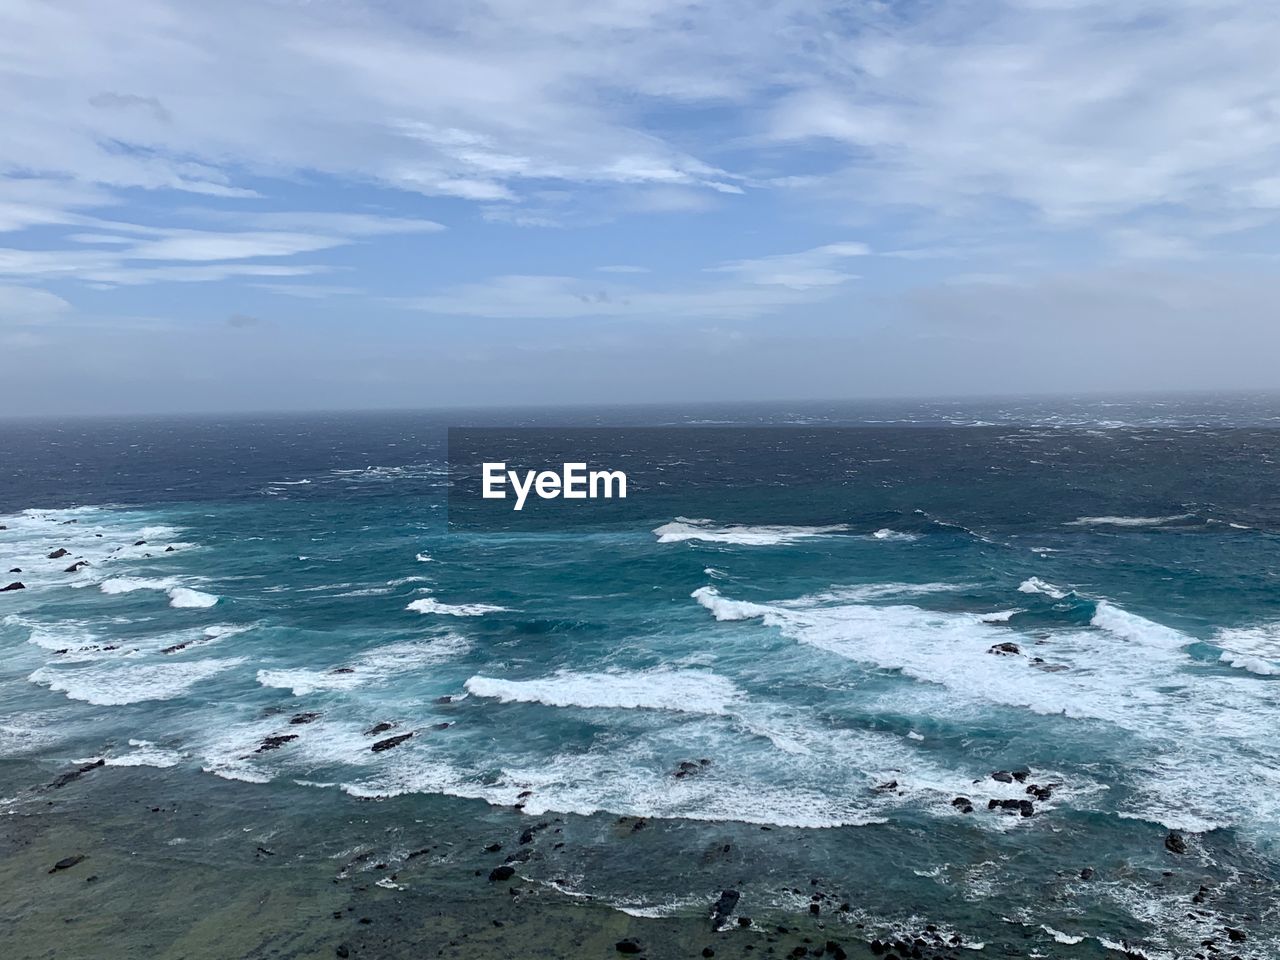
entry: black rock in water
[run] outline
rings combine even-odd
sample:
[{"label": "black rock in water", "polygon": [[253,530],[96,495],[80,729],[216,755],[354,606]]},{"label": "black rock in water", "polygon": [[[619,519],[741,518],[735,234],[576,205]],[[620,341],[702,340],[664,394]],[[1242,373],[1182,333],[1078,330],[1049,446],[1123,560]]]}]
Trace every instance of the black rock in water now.
[{"label": "black rock in water", "polygon": [[371,736],[379,734],[391,729],[396,725],[392,722],[379,722],[365,732],[365,736]]},{"label": "black rock in water", "polygon": [[97,761],[83,765],[76,769],[60,775],[49,785],[51,789],[55,789],[60,788],[72,782],[87,773],[95,769],[105,765],[105,759],[99,759]]},{"label": "black rock in water", "polygon": [[381,740],[373,744],[371,748],[372,752],[381,752],[393,748],[415,735],[411,732],[404,734],[395,736]]},{"label": "black rock in water", "polygon": [[298,739],[298,735],[288,734],[290,735],[275,735],[266,737],[261,743],[255,752],[264,752],[274,750],[289,742]]},{"label": "black rock in water", "polygon": [[70,554],[69,551],[64,548],[58,548],[47,555],[48,559],[60,559]]},{"label": "black rock in water", "polygon": [[1178,831],[1172,831],[1165,837],[1164,844],[1166,849],[1175,854],[1185,854],[1188,848],[1184,837]]},{"label": "black rock in water", "polygon": [[67,869],[76,865],[85,859],[85,855],[75,855],[61,859],[54,864],[52,868],[48,871],[50,874]]},{"label": "black rock in water", "polygon": [[18,567],[14,567],[9,569],[8,573],[21,573],[22,569]]},{"label": "black rock in water", "polygon": [[0,592],[6,592],[26,589],[25,584],[19,581],[15,581],[0,589]]},{"label": "black rock in water", "polygon": [[639,942],[632,938],[628,938],[618,941],[615,945],[617,952],[624,954],[637,954],[641,952],[642,948]]},{"label": "black rock in water", "polygon": [[988,649],[987,653],[998,655],[1017,655],[1021,654],[1021,650],[1017,644],[1012,642],[1003,642],[994,645]]},{"label": "black rock in water", "polygon": [[294,725],[309,724],[320,717],[319,712],[304,712],[295,715],[289,719],[289,724]]},{"label": "black rock in water", "polygon": [[488,878],[490,882],[502,882],[511,878],[515,872],[514,868],[508,865],[502,865],[493,869],[490,873]]},{"label": "black rock in water", "polygon": [[991,778],[999,782],[1008,783],[1012,783],[1014,778],[1012,772],[1000,770],[1002,771],[996,771],[991,774]]},{"label": "black rock in water", "polygon": [[713,906],[711,917],[713,929],[718,929],[725,924],[740,899],[740,894],[737,890],[725,889]]}]

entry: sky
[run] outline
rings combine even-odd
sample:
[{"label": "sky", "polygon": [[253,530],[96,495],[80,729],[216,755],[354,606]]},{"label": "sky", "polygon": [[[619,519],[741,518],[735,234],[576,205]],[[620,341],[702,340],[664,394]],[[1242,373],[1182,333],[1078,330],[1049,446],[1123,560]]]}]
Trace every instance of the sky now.
[{"label": "sky", "polygon": [[1280,5],[1249,0],[760,0],[503,0],[429,3],[404,0],[0,0],[0,415],[372,408],[1280,388]]}]

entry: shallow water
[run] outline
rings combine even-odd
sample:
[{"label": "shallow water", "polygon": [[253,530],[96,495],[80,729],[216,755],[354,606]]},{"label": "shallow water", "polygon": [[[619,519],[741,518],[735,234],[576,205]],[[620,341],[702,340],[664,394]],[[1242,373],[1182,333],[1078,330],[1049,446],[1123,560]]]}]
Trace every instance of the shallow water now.
[{"label": "shallow water", "polygon": [[[1280,591],[1276,590],[1280,504],[1272,479],[1280,452],[1274,404],[1244,399],[1234,405],[1195,403],[610,412],[600,417],[485,415],[491,423],[791,423],[806,442],[781,460],[763,446],[720,460],[716,477],[678,466],[718,435],[677,429],[644,436],[646,458],[665,443],[672,476],[702,481],[647,485],[623,513],[562,512],[542,528],[446,527],[445,418],[409,415],[5,425],[0,432],[6,474],[0,566],[28,589],[0,595],[0,750],[9,758],[165,768],[199,793],[233,780],[289,793],[301,824],[352,798],[456,796],[461,823],[487,813],[563,820],[561,847],[540,841],[521,876],[640,915],[702,916],[722,887],[742,889],[744,912],[808,911],[811,879],[868,934],[934,923],[969,946],[1092,956],[1128,941],[1149,956],[1178,956],[1229,926],[1247,931],[1256,956],[1278,955]],[[1003,800],[1032,800],[1033,817],[987,809]],[[1186,837],[1183,855],[1165,849],[1171,829]],[[412,737],[375,753],[373,743],[410,732]],[[803,429],[874,424],[818,436]],[[1027,767],[1026,779],[990,777]]]}]

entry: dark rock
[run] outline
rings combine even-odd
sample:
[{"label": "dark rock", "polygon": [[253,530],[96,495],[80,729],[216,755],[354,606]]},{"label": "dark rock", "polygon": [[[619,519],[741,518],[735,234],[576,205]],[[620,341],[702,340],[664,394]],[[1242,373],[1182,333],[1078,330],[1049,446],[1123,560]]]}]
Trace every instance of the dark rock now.
[{"label": "dark rock", "polygon": [[58,860],[48,872],[50,874],[71,868],[86,859],[84,855],[75,855]]},{"label": "dark rock", "polygon": [[168,553],[175,552],[175,548],[172,546],[167,546],[164,552]]},{"label": "dark rock", "polygon": [[371,748],[371,752],[381,752],[395,747],[402,743],[413,736],[413,732],[395,736],[381,740],[373,744]]},{"label": "dark rock", "polygon": [[998,655],[1019,655],[1021,651],[1018,645],[1012,642],[1002,642],[989,647],[988,653]]},{"label": "dark rock", "polygon": [[894,780],[890,780],[879,784],[874,788],[878,791],[893,791],[898,789],[898,781]]},{"label": "dark rock", "polygon": [[49,785],[51,789],[58,789],[70,783],[96,768],[102,767],[106,764],[104,759],[100,759],[94,762],[83,765],[76,769],[60,775]]},{"label": "dark rock", "polygon": [[395,727],[395,722],[379,722],[365,732],[365,736],[373,736],[387,731]]},{"label": "dark rock", "polygon": [[617,952],[624,954],[637,954],[641,952],[642,948],[639,942],[632,938],[627,938],[617,942],[615,945]]},{"label": "dark rock", "polygon": [[1247,936],[1244,931],[1234,928],[1227,927],[1225,930],[1231,942],[1244,942],[1247,940]]},{"label": "dark rock", "polygon": [[1080,875],[1081,880],[1089,881],[1095,874],[1094,868],[1086,867],[1081,870]]},{"label": "dark rock", "polygon": [[90,565],[89,561],[83,560],[79,560],[64,569],[64,572],[69,573],[73,573],[77,572],[82,568]]},{"label": "dark rock", "polygon": [[289,719],[289,724],[294,725],[309,724],[320,717],[319,712],[304,712],[295,715]]},{"label": "dark rock", "polygon": [[515,872],[514,868],[508,865],[502,865],[493,869],[490,873],[488,878],[490,882],[502,882],[511,878]]},{"label": "dark rock", "polygon": [[745,928],[751,926],[752,922],[751,918],[746,916],[739,916],[737,920],[739,926]]},{"label": "dark rock", "polygon": [[18,567],[14,567],[9,569],[8,573],[21,573],[22,569]]},{"label": "dark rock", "polygon": [[847,960],[847,953],[838,942],[828,940],[825,946],[825,952],[835,960]]},{"label": "dark rock", "polygon": [[1020,783],[1025,783],[1031,773],[1030,769],[1025,766],[1011,772],[1014,780]]},{"label": "dark rock", "polygon": [[339,944],[335,949],[336,956],[344,960],[350,956],[350,948],[345,944]]},{"label": "dark rock", "polygon": [[1176,831],[1171,831],[1166,837],[1164,841],[1165,848],[1171,852],[1181,855],[1186,853],[1188,848],[1185,839],[1182,834]]},{"label": "dark rock", "polygon": [[133,546],[141,546],[146,545],[146,541],[141,539],[134,542]]},{"label": "dark rock", "polygon": [[1052,786],[1041,786],[1037,784],[1033,784],[1026,787],[1026,793],[1041,801],[1046,801],[1050,799],[1052,795]]},{"label": "dark rock", "polygon": [[1012,783],[1014,778],[1012,772],[1000,770],[1002,771],[996,771],[991,774],[991,778],[997,781],[1005,783]]},{"label": "dark rock", "polygon": [[47,555],[48,559],[60,559],[70,554],[69,551],[64,548],[58,548]]},{"label": "dark rock", "polygon": [[24,583],[16,581],[10,583],[4,587],[0,588],[0,592],[6,592],[26,589]]},{"label": "dark rock", "polygon": [[708,946],[703,948],[701,952],[701,956],[705,958],[710,958],[715,956],[715,952],[712,947]]},{"label": "dark rock", "polygon": [[178,652],[186,648],[190,644],[187,642],[182,642],[161,649],[161,654],[170,654]]},{"label": "dark rock", "polygon": [[277,749],[285,744],[294,740],[298,739],[298,735],[290,734],[285,735],[274,735],[266,737],[261,743],[255,752],[261,753]]},{"label": "dark rock", "polygon": [[718,929],[724,925],[733,911],[740,899],[740,893],[732,889],[725,889],[721,894],[713,906],[711,917],[713,929]]},{"label": "dark rock", "polygon": [[815,902],[811,902],[809,906],[809,913],[816,916],[820,914],[820,905]]},{"label": "dark rock", "polygon": [[1021,817],[1031,817],[1035,815],[1035,808],[1033,802],[1029,800],[1020,800],[1018,803],[1018,807]]},{"label": "dark rock", "polygon": [[335,668],[331,673],[336,674],[351,674],[355,672],[354,668],[346,667]]},{"label": "dark rock", "polygon": [[501,851],[502,847],[501,843],[492,843],[485,847],[486,852],[495,853]]}]

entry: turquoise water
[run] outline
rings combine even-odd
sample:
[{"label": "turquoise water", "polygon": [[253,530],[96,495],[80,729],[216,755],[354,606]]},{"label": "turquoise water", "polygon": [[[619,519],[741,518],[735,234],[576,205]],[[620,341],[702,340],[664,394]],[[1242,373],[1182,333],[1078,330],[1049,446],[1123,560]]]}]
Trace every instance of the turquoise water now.
[{"label": "turquoise water", "polygon": [[[8,756],[175,767],[209,790],[223,778],[293,786],[303,813],[341,791],[363,798],[442,793],[539,817],[570,814],[563,845],[523,865],[526,876],[642,914],[700,913],[725,885],[743,889],[743,910],[808,908],[810,878],[838,891],[869,929],[935,921],[975,948],[1016,939],[1032,954],[1093,956],[1129,941],[1151,956],[1177,956],[1227,926],[1247,929],[1258,957],[1280,953],[1280,923],[1274,915],[1280,850],[1280,617],[1276,403],[1253,401],[954,405],[475,415],[469,423],[788,424],[799,431],[847,425],[834,459],[747,443],[703,483],[644,487],[622,516],[577,510],[543,529],[450,528],[443,428],[458,418],[407,415],[6,425],[0,432],[5,468],[0,564],[27,589],[0,594],[0,749]],[[662,433],[674,465],[705,445],[694,428]],[[1030,800],[1028,817],[989,804]],[[1171,830],[1187,844],[1184,854],[1166,849]]]}]

